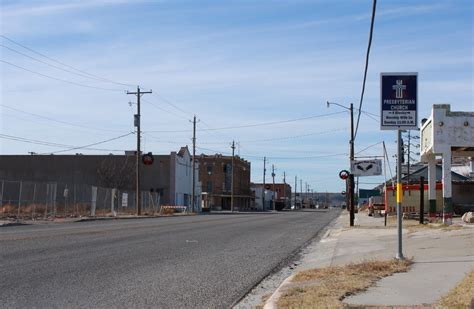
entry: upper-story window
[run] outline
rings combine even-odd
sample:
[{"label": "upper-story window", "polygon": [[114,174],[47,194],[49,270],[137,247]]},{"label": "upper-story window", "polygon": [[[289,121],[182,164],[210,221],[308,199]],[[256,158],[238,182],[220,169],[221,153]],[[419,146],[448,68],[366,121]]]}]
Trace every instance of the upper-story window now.
[{"label": "upper-story window", "polygon": [[207,165],[207,172],[210,176],[212,174],[213,166],[211,165]]}]

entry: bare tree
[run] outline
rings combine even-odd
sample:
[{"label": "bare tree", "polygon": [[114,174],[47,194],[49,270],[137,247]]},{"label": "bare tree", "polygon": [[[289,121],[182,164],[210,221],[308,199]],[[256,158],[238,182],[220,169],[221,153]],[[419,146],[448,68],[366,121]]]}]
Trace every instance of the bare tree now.
[{"label": "bare tree", "polygon": [[110,155],[110,158],[104,159],[101,163],[97,171],[99,178],[100,185],[106,187],[111,188],[115,188],[120,190],[127,189],[132,189],[134,182],[134,178],[135,162],[133,156],[125,156],[122,162],[119,158]]}]

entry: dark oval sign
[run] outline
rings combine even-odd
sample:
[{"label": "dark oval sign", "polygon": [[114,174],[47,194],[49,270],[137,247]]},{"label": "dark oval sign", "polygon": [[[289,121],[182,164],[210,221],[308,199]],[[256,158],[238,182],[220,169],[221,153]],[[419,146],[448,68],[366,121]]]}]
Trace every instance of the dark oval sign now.
[{"label": "dark oval sign", "polygon": [[144,165],[152,165],[154,161],[154,158],[152,154],[151,153],[147,153],[142,156],[142,161]]},{"label": "dark oval sign", "polygon": [[340,171],[339,176],[341,179],[346,180],[349,176],[350,175],[349,171],[345,170],[341,170],[343,171]]}]

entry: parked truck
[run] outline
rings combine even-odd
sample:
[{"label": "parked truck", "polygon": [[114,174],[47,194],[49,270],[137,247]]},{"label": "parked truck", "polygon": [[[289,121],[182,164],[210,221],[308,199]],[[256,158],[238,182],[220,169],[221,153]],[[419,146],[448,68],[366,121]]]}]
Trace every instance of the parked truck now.
[{"label": "parked truck", "polygon": [[372,216],[377,213],[377,214],[381,214],[382,211],[385,210],[385,205],[383,197],[379,196],[373,196],[369,198],[368,213],[369,216]]}]

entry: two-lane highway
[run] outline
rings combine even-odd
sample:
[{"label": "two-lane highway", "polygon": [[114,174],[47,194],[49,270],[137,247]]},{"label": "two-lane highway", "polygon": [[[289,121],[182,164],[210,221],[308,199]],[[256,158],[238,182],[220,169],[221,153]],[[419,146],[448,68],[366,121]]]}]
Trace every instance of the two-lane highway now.
[{"label": "two-lane highway", "polygon": [[87,222],[75,223],[0,227],[0,307],[15,308],[138,307],[181,308],[229,308],[278,265],[288,260],[289,256],[310,240],[340,212],[335,210],[303,211],[257,214],[222,214],[197,216]]}]

